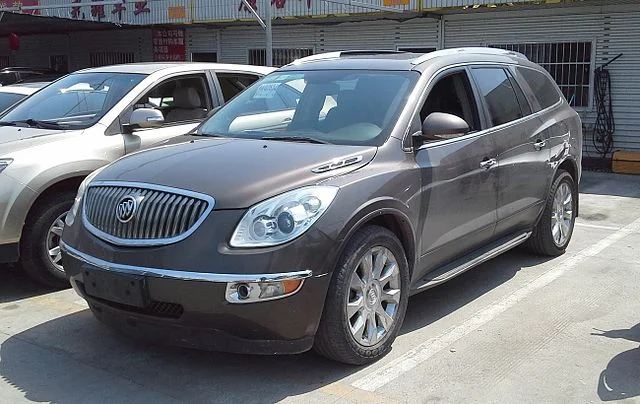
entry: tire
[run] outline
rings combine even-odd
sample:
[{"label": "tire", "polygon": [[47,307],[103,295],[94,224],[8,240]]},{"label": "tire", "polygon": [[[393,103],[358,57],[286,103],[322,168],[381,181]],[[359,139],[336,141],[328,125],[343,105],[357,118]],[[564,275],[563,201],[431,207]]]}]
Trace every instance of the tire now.
[{"label": "tire", "polygon": [[[356,233],[349,242],[337,265],[330,284],[323,313],[315,339],[314,350],[327,358],[350,365],[364,365],[378,360],[389,352],[404,320],[409,296],[409,270],[404,249],[397,237],[391,231],[379,226],[367,226]],[[352,278],[355,274],[359,280],[368,278],[363,273],[366,264],[360,265],[366,255],[371,258],[374,267],[384,252],[388,258],[378,278],[383,281],[356,282],[362,293],[356,293],[352,288]],[[392,322],[388,323],[386,329],[382,324],[382,313],[371,314],[376,308],[393,313]],[[349,318],[347,304],[351,301],[360,301],[360,305],[352,303],[351,307],[361,307]],[[362,325],[363,332],[354,334],[351,330],[358,325]],[[372,315],[375,320],[371,323],[367,320],[367,315]],[[376,330],[370,334],[368,324],[376,324],[371,330]],[[374,335],[365,342],[365,334]],[[389,298],[396,295],[399,289],[399,298]],[[389,258],[389,251],[393,257]]]},{"label": "tire", "polygon": [[[543,213],[527,243],[528,250],[537,254],[548,256],[558,256],[564,253],[571,239],[575,223],[575,214],[577,210],[577,201],[578,195],[574,180],[568,172],[561,170],[557,174],[549,191]],[[555,199],[559,189],[563,188],[566,190],[565,186],[567,186],[571,196],[570,210],[571,214],[569,225],[562,228],[565,235],[559,242],[554,236],[553,223],[554,219],[551,217],[557,212]]]},{"label": "tire", "polygon": [[72,207],[76,192],[70,191],[62,191],[39,202],[32,209],[27,219],[22,235],[20,246],[21,254],[20,263],[25,272],[34,280],[45,285],[57,288],[68,288],[70,284],[63,270],[57,268],[49,257],[47,242],[49,231],[53,224]]}]

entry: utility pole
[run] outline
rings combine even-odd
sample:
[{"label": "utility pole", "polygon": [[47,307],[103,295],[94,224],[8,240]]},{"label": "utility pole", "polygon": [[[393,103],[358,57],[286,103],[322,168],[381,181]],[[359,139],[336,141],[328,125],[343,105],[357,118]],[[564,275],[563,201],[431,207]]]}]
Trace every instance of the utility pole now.
[{"label": "utility pole", "polygon": [[273,66],[273,54],[272,23],[272,17],[271,0],[264,0],[265,6],[265,22],[266,44],[266,65],[270,67]]}]

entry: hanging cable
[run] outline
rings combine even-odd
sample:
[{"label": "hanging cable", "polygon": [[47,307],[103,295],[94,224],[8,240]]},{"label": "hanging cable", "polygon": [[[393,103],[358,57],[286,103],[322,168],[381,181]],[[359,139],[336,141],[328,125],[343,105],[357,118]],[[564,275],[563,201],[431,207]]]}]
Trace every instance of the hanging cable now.
[{"label": "hanging cable", "polygon": [[622,53],[602,66],[596,69],[594,79],[595,88],[594,93],[597,115],[593,133],[593,145],[596,150],[604,158],[613,151],[613,135],[615,131],[615,123],[613,111],[611,92],[611,77],[609,72],[607,66],[622,56]]}]

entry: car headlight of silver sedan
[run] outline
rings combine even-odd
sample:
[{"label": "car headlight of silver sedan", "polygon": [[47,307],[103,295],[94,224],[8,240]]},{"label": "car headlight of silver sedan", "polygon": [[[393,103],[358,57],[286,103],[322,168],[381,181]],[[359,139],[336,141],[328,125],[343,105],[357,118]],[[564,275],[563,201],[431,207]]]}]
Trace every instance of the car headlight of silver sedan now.
[{"label": "car headlight of silver sedan", "polygon": [[0,158],[0,173],[13,162],[13,159],[9,158]]},{"label": "car headlight of silver sedan", "polygon": [[249,209],[236,228],[229,243],[233,247],[241,247],[245,248],[274,246],[286,243],[298,237],[308,230],[322,215],[333,201],[338,191],[338,187],[326,186],[309,186],[284,193],[259,203]]}]

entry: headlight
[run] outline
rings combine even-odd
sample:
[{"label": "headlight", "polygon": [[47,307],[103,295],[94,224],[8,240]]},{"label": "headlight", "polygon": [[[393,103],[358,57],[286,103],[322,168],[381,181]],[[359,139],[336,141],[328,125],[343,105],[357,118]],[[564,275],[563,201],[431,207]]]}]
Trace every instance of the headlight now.
[{"label": "headlight", "polygon": [[3,158],[1,159],[0,160],[0,173],[10,164],[13,162],[13,159],[9,158]]},{"label": "headlight", "polygon": [[232,247],[262,247],[279,245],[291,241],[304,233],[316,222],[327,209],[337,194],[338,188],[327,186],[310,186],[285,193],[254,205],[244,216],[233,233],[230,243]]},{"label": "headlight", "polygon": [[82,182],[79,187],[73,204],[70,210],[67,214],[65,218],[65,226],[72,226],[74,222],[87,186],[96,175],[106,167],[105,165],[89,174]]}]

